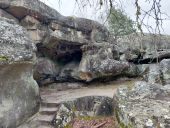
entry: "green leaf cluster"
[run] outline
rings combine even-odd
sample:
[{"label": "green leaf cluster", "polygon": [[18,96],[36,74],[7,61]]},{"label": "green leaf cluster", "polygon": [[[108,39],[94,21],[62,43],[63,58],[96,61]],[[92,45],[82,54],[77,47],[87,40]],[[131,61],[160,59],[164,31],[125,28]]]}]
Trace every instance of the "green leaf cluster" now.
[{"label": "green leaf cluster", "polygon": [[135,25],[133,21],[125,14],[124,13],[124,12],[119,9],[111,8],[109,13],[108,14],[108,24],[109,30],[112,36],[114,36],[115,39],[117,39],[117,38],[122,36],[131,34],[135,32],[136,31],[135,29]]}]

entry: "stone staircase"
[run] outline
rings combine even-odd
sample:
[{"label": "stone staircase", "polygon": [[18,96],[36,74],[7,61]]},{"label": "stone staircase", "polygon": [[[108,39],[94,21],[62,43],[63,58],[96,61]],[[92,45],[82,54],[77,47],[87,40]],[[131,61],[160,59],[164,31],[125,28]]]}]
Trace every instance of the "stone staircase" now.
[{"label": "stone staircase", "polygon": [[52,125],[52,120],[54,117],[59,105],[63,102],[66,101],[70,101],[80,97],[89,96],[107,96],[111,98],[112,98],[114,93],[115,93],[117,87],[121,85],[130,85],[134,83],[134,81],[126,81],[121,83],[109,83],[102,86],[97,85],[95,86],[85,87],[77,89],[73,89],[62,91],[57,91],[54,87],[53,89],[46,87],[48,88],[40,88],[40,92],[41,98],[42,100],[40,109],[38,113],[28,121],[26,122],[22,125],[17,128],[54,128]]},{"label": "stone staircase", "polygon": [[60,103],[55,103],[55,101],[53,102],[49,102],[48,100],[44,101],[42,98],[41,106],[39,112],[27,122],[23,125],[17,128],[55,128],[52,125],[52,121],[58,108],[59,104]]}]

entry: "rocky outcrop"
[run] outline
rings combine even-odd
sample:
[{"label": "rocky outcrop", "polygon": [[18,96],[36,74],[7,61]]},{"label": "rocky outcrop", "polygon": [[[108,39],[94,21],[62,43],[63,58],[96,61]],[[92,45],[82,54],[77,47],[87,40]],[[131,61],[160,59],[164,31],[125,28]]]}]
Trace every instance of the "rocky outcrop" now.
[{"label": "rocky outcrop", "polygon": [[86,96],[88,97],[83,97],[75,99],[74,100],[65,102],[60,105],[52,122],[53,125],[57,128],[62,128],[67,126],[74,118],[79,117],[77,118],[86,117],[97,117],[95,118],[102,116],[112,116],[113,112],[113,110],[112,99],[108,97],[103,96]]},{"label": "rocky outcrop", "polygon": [[114,106],[115,114],[118,120],[121,127],[144,128],[144,127],[151,128],[149,127],[155,128],[159,127],[160,128],[166,128],[170,127],[170,112],[169,108],[170,104],[169,102],[170,98],[170,85],[162,86],[158,84],[152,84],[141,81],[139,81],[132,87],[123,87],[118,89],[116,94],[114,98]]},{"label": "rocky outcrop", "polygon": [[26,30],[22,27],[18,25],[17,25],[15,21],[0,17],[0,34],[1,32],[0,41],[0,88],[1,86],[0,95],[0,127],[5,127],[12,128],[16,127],[20,124],[38,111],[39,107],[39,91],[38,86],[34,79],[33,78],[33,66],[35,58],[35,53],[34,53],[36,49],[33,43],[28,37]]},{"label": "rocky outcrop", "polygon": [[[34,77],[40,85],[43,85],[57,82],[74,81],[91,81],[95,79],[101,78],[105,78],[107,76],[114,77],[120,75],[124,75],[132,77],[137,75],[137,69],[135,65],[123,61],[119,61],[119,52],[113,43],[109,39],[109,33],[107,29],[103,25],[98,23],[98,22],[87,19],[74,17],[67,17],[63,16],[53,9],[47,6],[43,3],[37,0],[33,0],[29,1],[25,0],[1,0],[0,7],[3,11],[5,17],[5,12],[6,13],[12,16],[12,19],[17,19],[19,24],[26,28],[29,36],[37,46],[37,57],[41,59],[44,58],[45,62],[37,61],[35,68]],[[50,72],[44,73],[44,70],[40,71],[39,66],[40,66],[44,69],[52,69],[51,65],[46,61],[45,61],[47,57],[51,61],[50,63],[54,63],[59,70],[55,73]]]},{"label": "rocky outcrop", "polygon": [[125,62],[122,62],[115,60],[113,53],[113,45],[112,48],[110,44],[107,45],[107,43],[105,46],[101,45],[93,45],[85,46],[81,49],[83,49],[83,55],[82,59],[80,63],[79,69],[80,73],[80,78],[87,81],[90,81],[96,78],[100,78],[106,76],[116,76],[121,74],[124,70],[128,69],[129,64]]},{"label": "rocky outcrop", "polygon": [[167,35],[162,35],[146,34],[142,35],[138,34],[130,34],[132,35],[128,35],[121,38],[120,39],[117,44],[118,45],[121,56],[120,57],[121,60],[125,60],[136,63],[137,64],[142,64],[155,63],[161,61],[161,60],[166,58],[170,58],[169,50],[170,48],[169,36]]},{"label": "rocky outcrop", "polygon": [[144,79],[146,81],[153,84],[153,83],[157,83],[163,85],[169,84],[170,82],[169,80],[170,76],[169,78],[170,72],[169,73],[170,68],[169,65],[170,59],[164,59],[159,63],[153,64],[149,64],[139,65],[137,66],[139,71],[140,77],[141,75]]}]

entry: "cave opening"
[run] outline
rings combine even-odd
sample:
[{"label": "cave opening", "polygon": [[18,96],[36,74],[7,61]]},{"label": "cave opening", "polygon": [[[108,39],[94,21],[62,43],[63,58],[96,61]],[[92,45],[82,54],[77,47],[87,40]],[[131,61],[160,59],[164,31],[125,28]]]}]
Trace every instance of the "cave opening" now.
[{"label": "cave opening", "polygon": [[40,57],[47,57],[58,63],[62,65],[65,65],[73,61],[79,63],[80,63],[80,62],[82,58],[82,53],[83,55],[81,47],[83,45],[77,44],[75,44],[71,42],[67,42],[61,41],[55,44],[58,44],[52,48],[48,48],[48,46],[44,46],[42,43],[37,44],[37,56]]},{"label": "cave opening", "polygon": [[80,62],[82,58],[82,54],[81,45],[77,45],[69,42],[61,42],[60,44],[56,46],[55,55],[56,56],[55,59],[57,62],[63,65],[65,65],[71,62],[80,63]]}]

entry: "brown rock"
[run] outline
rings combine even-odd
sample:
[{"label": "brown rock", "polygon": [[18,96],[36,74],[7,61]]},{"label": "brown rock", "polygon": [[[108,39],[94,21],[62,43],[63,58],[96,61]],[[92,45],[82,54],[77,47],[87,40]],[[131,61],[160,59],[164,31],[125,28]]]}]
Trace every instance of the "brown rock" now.
[{"label": "brown rock", "polygon": [[29,37],[35,42],[33,43],[38,43],[42,42],[42,41],[44,38],[46,34],[46,32],[42,30],[36,29],[34,30],[28,30]]},{"label": "brown rock", "polygon": [[19,23],[18,19],[17,19],[13,16],[5,11],[1,9],[0,10],[0,17],[5,17],[5,18],[14,20],[16,23]]},{"label": "brown rock", "polygon": [[23,19],[21,20],[21,24],[24,28],[29,29],[38,29],[39,25],[40,27],[40,22],[36,19],[35,18],[28,15]]}]

